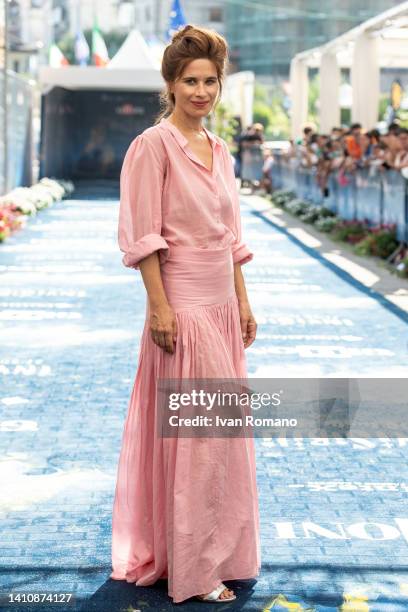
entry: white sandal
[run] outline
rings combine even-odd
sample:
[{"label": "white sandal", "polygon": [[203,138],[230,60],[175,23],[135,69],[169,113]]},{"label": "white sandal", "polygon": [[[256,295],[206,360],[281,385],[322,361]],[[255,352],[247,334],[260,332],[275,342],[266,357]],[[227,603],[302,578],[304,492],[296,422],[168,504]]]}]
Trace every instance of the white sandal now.
[{"label": "white sandal", "polygon": [[221,582],[219,586],[214,589],[214,590],[205,596],[196,595],[195,597],[200,601],[208,603],[221,603],[228,602],[232,601],[236,599],[236,595],[226,598],[219,599],[219,595],[226,589],[228,589],[225,584]]}]

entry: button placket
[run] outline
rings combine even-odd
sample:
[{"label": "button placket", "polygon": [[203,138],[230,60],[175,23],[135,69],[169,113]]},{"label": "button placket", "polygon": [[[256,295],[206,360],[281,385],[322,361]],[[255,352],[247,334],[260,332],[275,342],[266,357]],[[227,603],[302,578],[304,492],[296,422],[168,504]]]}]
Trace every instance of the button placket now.
[{"label": "button placket", "polygon": [[220,214],[221,208],[220,196],[217,184],[216,178],[214,176],[213,179],[214,201],[214,216],[215,220],[219,225],[221,222],[221,218]]}]

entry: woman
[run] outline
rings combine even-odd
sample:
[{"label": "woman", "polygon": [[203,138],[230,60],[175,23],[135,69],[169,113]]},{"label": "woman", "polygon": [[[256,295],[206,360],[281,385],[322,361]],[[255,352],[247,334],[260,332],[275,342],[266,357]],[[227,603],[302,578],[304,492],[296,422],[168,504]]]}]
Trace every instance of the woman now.
[{"label": "woman", "polygon": [[213,31],[188,25],[174,36],[163,55],[162,74],[167,86],[163,96],[167,106],[156,122],[131,142],[122,167],[118,238],[124,265],[140,270],[147,293],[146,319],[141,341],[138,368],[126,418],[119,461],[112,524],[112,578],[135,583],[139,586],[151,585],[161,578],[168,578],[168,593],[175,603],[194,597],[211,602],[224,602],[237,598],[221,581],[252,578],[259,574],[260,559],[258,505],[253,438],[179,438],[156,437],[157,422],[156,385],[158,379],[217,378],[243,378],[247,376],[244,350],[255,340],[256,324],[248,302],[241,265],[254,257],[241,239],[239,201],[231,156],[224,141],[203,127],[202,121],[219,101],[227,56],[226,40]]}]

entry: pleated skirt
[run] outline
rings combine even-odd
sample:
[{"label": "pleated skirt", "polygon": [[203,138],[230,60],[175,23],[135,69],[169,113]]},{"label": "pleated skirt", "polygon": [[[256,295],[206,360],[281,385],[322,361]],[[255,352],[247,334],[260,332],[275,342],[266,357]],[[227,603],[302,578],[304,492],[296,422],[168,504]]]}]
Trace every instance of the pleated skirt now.
[{"label": "pleated skirt", "polygon": [[156,432],[157,418],[157,380],[163,378],[247,378],[246,360],[240,325],[238,302],[235,294],[233,261],[230,247],[209,250],[192,247],[172,246],[169,257],[160,268],[167,299],[175,312],[178,330],[174,354],[167,353],[152,341],[149,326],[149,304],[146,310],[146,319],[141,340],[138,366],[126,416],[119,459],[112,519],[112,579],[123,580],[141,586],[151,585],[161,578],[168,579],[168,593],[176,604],[198,594],[210,592],[223,580],[242,580],[256,577],[260,570],[259,520],[254,441],[252,437],[235,438],[209,437],[159,437]]}]

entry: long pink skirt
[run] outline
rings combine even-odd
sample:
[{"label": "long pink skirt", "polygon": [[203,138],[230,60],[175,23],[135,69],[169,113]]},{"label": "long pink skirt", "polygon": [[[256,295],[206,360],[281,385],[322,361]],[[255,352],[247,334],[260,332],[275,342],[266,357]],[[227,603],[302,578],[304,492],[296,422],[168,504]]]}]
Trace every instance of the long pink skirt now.
[{"label": "long pink skirt", "polygon": [[178,331],[174,354],[167,353],[153,342],[148,325],[149,305],[141,342],[138,367],[125,422],[118,468],[112,520],[112,579],[135,582],[137,586],[153,585],[160,578],[168,578],[168,593],[176,604],[195,595],[212,591],[222,581],[254,578],[260,572],[259,520],[254,441],[252,437],[236,438],[192,437],[166,438],[156,436],[156,380],[162,378],[247,378],[246,360],[240,326],[238,303],[235,293],[233,263],[230,247],[213,250],[192,247],[172,246],[169,258],[160,268],[167,297],[176,314]]}]

